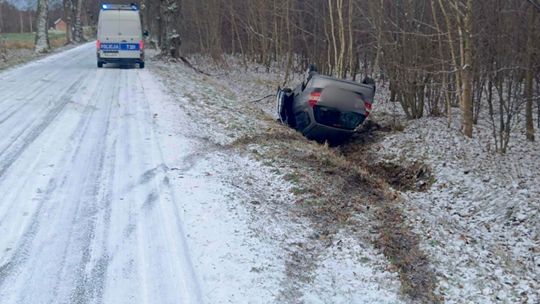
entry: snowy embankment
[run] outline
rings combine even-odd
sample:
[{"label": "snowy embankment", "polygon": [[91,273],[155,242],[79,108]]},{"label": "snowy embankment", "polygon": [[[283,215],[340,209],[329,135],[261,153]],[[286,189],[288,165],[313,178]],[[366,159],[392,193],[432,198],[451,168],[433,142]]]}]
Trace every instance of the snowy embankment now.
[{"label": "snowy embankment", "polygon": [[[65,45],[58,47],[53,48],[48,54],[36,54],[33,49],[23,48],[7,48],[3,50],[0,50],[0,71],[2,71],[13,67],[14,68],[20,67],[22,65],[29,62],[38,60],[52,53],[53,54],[60,53],[67,50],[78,46],[74,44]],[[4,53],[1,52],[4,51]]]},{"label": "snowy embankment", "polygon": [[[417,233],[423,236],[422,247],[430,256],[441,283],[439,291],[450,303],[460,303],[464,300],[476,303],[538,303],[540,296],[540,152],[538,142],[526,142],[523,128],[517,128],[513,134],[509,152],[505,156],[494,152],[492,131],[484,112],[476,128],[473,140],[459,134],[458,111],[454,111],[452,127],[448,129],[446,118],[428,118],[407,122],[404,132],[389,134],[373,147],[380,160],[398,162],[419,160],[431,166],[435,177],[435,182],[429,191],[403,193],[406,202],[405,209]],[[375,120],[388,118],[398,108],[398,120],[405,122],[398,107],[387,101],[387,92],[383,89],[379,91],[381,102],[374,107]]]},{"label": "snowy embankment", "polygon": [[[305,156],[321,148],[280,126],[267,114],[245,100],[268,92],[256,91],[243,95],[245,88],[258,88],[250,82],[240,83],[244,89],[238,90],[221,79],[236,79],[223,74],[217,77],[198,74],[181,64],[173,64],[156,61],[150,64],[152,71],[159,75],[175,101],[195,127],[191,135],[206,143],[205,153],[224,155],[222,164],[208,174],[224,177],[234,189],[230,200],[201,205],[194,204],[186,209],[185,220],[188,226],[208,227],[212,233],[188,234],[188,241],[196,254],[194,260],[195,266],[203,276],[201,280],[207,302],[212,303],[232,302],[243,303],[401,303],[400,281],[381,252],[374,248],[370,239],[375,237],[369,229],[350,230],[345,223],[328,226],[315,215],[307,213],[310,209],[304,182],[318,186],[318,194],[322,190],[316,172],[308,172],[299,164],[294,164],[280,155],[288,152],[279,139],[275,140],[272,135],[295,137],[288,150]],[[368,216],[354,219],[348,221],[363,221],[365,227],[370,226]],[[215,227],[221,227],[221,231],[215,231]]]},{"label": "snowy embankment", "polygon": [[[369,210],[370,201],[362,198],[367,193],[381,200],[385,195],[367,189],[358,172],[346,170],[330,149],[313,143],[275,122],[258,108],[237,99],[237,93],[218,81],[195,73],[182,65],[149,61],[149,69],[131,69],[110,65],[102,69],[96,69],[94,45],[90,43],[0,73],[0,303],[341,303],[401,303],[401,279],[385,256],[372,245],[376,237],[374,213],[357,214],[356,210]],[[339,200],[326,201],[329,191]]]},{"label": "snowy embankment", "polygon": [[[421,249],[427,253],[437,275],[438,285],[437,293],[449,303],[538,303],[540,286],[540,150],[537,142],[531,143],[525,140],[522,128],[515,128],[509,151],[505,156],[494,152],[491,127],[484,112],[477,127],[473,139],[467,139],[459,133],[457,109],[454,109],[452,127],[448,129],[446,119],[429,117],[413,121],[406,121],[398,104],[388,102],[388,87],[381,86],[378,91],[371,119],[384,125],[394,120],[406,126],[403,132],[378,133],[376,142],[367,144],[361,149],[377,162],[402,163],[421,162],[432,168],[434,179],[432,187],[426,192],[402,191],[403,210],[407,216],[406,220],[420,238]],[[193,58],[198,66],[217,76],[217,82],[235,92],[244,103],[272,93],[282,80],[283,71],[276,67],[270,69],[252,64],[247,68],[241,68],[238,59],[227,58],[229,69],[222,69],[206,64],[204,58]],[[273,114],[273,98],[258,102],[258,107],[269,114]],[[537,131],[536,138],[540,141],[540,135]],[[365,145],[353,142],[351,145]]]}]

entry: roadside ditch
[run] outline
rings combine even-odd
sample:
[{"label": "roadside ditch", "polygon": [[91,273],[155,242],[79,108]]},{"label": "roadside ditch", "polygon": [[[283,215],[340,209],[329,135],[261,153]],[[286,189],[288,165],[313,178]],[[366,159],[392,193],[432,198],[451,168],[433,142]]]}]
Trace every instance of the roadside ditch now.
[{"label": "roadside ditch", "polygon": [[[186,68],[182,68],[182,73],[188,73],[200,81],[200,87],[190,88],[189,92],[198,92],[196,96],[188,96],[190,105],[184,108],[190,117],[201,126],[207,126],[204,136],[221,148],[244,154],[270,168],[284,180],[295,185],[290,190],[295,199],[286,216],[306,219],[311,223],[312,233],[309,238],[312,244],[298,243],[290,252],[286,264],[286,273],[291,282],[310,283],[320,250],[334,245],[334,236],[343,231],[362,242],[374,245],[389,260],[389,272],[397,273],[400,281],[402,294],[416,303],[437,303],[445,301],[436,294],[437,283],[435,270],[431,267],[428,257],[419,247],[420,236],[413,232],[401,207],[402,199],[398,191],[426,191],[430,186],[433,178],[429,167],[421,163],[371,163],[368,146],[374,144],[387,132],[392,132],[391,128],[371,123],[347,143],[339,147],[332,147],[306,140],[302,135],[277,123],[260,104],[251,103],[244,100],[249,93],[239,89],[233,78],[219,80],[203,75],[197,74]],[[295,292],[297,286],[293,283],[283,288],[280,295],[284,299],[299,297]],[[156,71],[168,80],[176,73],[165,64],[160,64]],[[171,79],[166,86],[173,87],[182,79]],[[175,86],[179,91],[183,87]]]}]

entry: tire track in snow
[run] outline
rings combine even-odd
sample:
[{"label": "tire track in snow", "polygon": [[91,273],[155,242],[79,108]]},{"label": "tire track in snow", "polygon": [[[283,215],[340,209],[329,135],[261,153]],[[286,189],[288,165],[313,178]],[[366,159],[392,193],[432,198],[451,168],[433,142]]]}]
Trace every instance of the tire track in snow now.
[{"label": "tire track in snow", "polygon": [[[176,249],[183,253],[181,256],[183,260],[183,266],[187,268],[188,276],[193,282],[183,282],[183,288],[192,289],[195,294],[191,301],[192,302],[201,303],[202,299],[201,290],[193,264],[191,260],[191,254],[188,247],[186,237],[185,230],[182,223],[183,223],[179,208],[180,204],[168,180],[167,171],[164,171],[163,177],[156,181],[158,187],[163,189],[159,192],[168,194],[167,197],[170,201],[167,205],[172,206],[172,210],[174,215],[174,223],[169,223],[172,225],[171,230],[176,230],[180,239],[181,248]],[[143,72],[138,74],[139,78],[139,82],[143,84],[144,105],[143,106],[147,113],[152,113],[149,102],[150,98],[144,88],[144,84],[147,84],[151,79],[147,81],[141,79],[140,75],[148,72]],[[153,141],[154,147],[153,152],[158,155],[153,155],[163,164],[164,162],[163,153],[160,146]],[[169,211],[164,208],[167,202],[159,204],[161,215],[164,219],[169,218],[163,215]],[[157,138],[154,128],[148,130],[151,135],[150,138]],[[155,125],[151,122],[153,127]]]},{"label": "tire track in snow", "polygon": [[[83,228],[82,232],[84,235],[83,237],[84,243],[80,245],[83,252],[82,258],[77,268],[79,270],[76,276],[75,288],[70,297],[72,303],[89,303],[91,297],[88,296],[90,290],[94,290],[93,298],[97,299],[102,297],[101,292],[104,287],[94,287],[94,283],[104,285],[105,275],[108,265],[108,259],[107,255],[101,256],[90,278],[95,280],[90,280],[84,270],[86,265],[90,262],[91,258],[90,248],[92,239],[95,237],[96,219],[95,218],[99,210],[98,205],[94,203],[87,214],[83,214],[80,218],[84,220],[89,216],[93,217]],[[105,149],[97,161],[98,166],[95,169],[95,176],[92,181],[99,181],[103,178],[105,158],[107,153],[106,146],[106,140],[110,129],[112,106],[109,102],[104,103],[109,108],[106,117],[102,132],[99,137],[101,138],[99,145],[94,145],[95,153],[102,149]],[[96,201],[99,195],[101,184],[96,183],[91,186],[91,195],[92,201]],[[114,91],[113,98],[118,96],[118,86]],[[106,205],[110,204],[110,201],[105,201]],[[101,100],[107,100],[103,98],[97,98]],[[79,249],[77,247],[73,252]]]},{"label": "tire track in snow", "polygon": [[[87,45],[51,60],[32,64],[32,79],[19,79],[16,86],[4,93],[11,101],[0,104],[0,109],[8,109],[1,118],[0,141],[0,189],[5,195],[0,201],[0,233],[8,232],[10,236],[0,241],[0,303],[201,303],[202,298],[197,276],[190,258],[180,208],[179,190],[170,186],[167,166],[161,153],[160,140],[154,128],[149,99],[157,97],[144,91],[144,81],[154,81],[145,71],[117,69],[98,70],[84,62],[94,62],[93,46]],[[67,80],[58,82],[52,74],[43,76],[56,68]],[[52,81],[35,82],[40,75]],[[10,130],[5,128],[17,123],[17,127]],[[20,105],[15,98],[25,99]],[[10,75],[21,74],[15,69]],[[69,55],[78,60],[68,60]]]},{"label": "tire track in snow", "polygon": [[[14,141],[0,152],[1,157],[0,162],[0,181],[2,180],[5,173],[14,162],[23,152],[47,127],[60,113],[70,101],[70,97],[80,88],[83,82],[81,81],[86,77],[82,74],[68,89],[60,98],[59,103],[52,107],[41,121],[32,127],[28,127],[31,129],[26,135],[22,135],[28,130],[24,129],[16,135],[16,140]],[[17,143],[22,136],[22,143]]]},{"label": "tire track in snow", "polygon": [[[10,76],[1,78],[5,82],[0,85],[0,108],[2,108],[0,115],[0,126],[17,113],[22,114],[22,109],[30,104],[41,94],[48,88],[58,82],[63,80],[64,73],[63,69],[46,70],[47,76],[43,76],[44,71],[41,69],[31,69],[31,67],[24,67],[14,73],[4,73]],[[80,55],[69,58],[64,64],[72,64],[80,60],[84,57]],[[31,83],[24,81],[16,81],[19,79],[34,79],[35,81]]]},{"label": "tire track in snow", "polygon": [[[43,206],[47,207],[49,203],[55,199],[54,195],[58,188],[65,185],[70,171],[70,166],[63,166],[56,172],[57,177],[49,182],[45,196],[39,202],[39,206],[32,219],[30,225],[27,230],[22,236],[22,240],[14,253],[11,261],[7,263],[2,275],[0,275],[0,286],[2,286],[6,278],[10,275],[19,274],[18,268],[22,267],[31,257],[29,253],[39,231],[43,230],[44,226],[42,222],[46,221],[51,212],[44,212],[48,209],[43,210]],[[83,140],[90,125],[93,112],[91,108],[87,108],[82,115],[77,126],[69,138],[76,138],[79,142]],[[78,145],[65,156],[61,163],[73,163],[80,152],[80,145]],[[66,225],[70,231],[69,235],[71,236],[74,225]],[[60,284],[60,276],[57,277],[56,287]],[[39,269],[39,265],[33,265],[30,269]],[[58,206],[49,206],[49,209],[54,208],[59,209]],[[65,262],[66,252],[61,260]],[[77,224],[74,218],[71,224]],[[79,77],[75,83],[81,82]],[[71,244],[71,242],[66,244],[66,247]],[[72,203],[68,201],[63,204]],[[80,198],[78,202],[80,204]],[[45,213],[48,215],[43,215]]]}]

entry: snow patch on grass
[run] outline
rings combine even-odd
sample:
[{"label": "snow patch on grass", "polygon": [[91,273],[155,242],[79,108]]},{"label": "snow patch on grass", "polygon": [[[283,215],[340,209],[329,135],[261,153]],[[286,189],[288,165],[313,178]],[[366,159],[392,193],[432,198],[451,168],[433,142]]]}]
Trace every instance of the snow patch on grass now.
[{"label": "snow patch on grass", "polygon": [[[201,148],[215,160],[209,174],[227,180],[225,184],[230,193],[215,184],[208,191],[226,192],[230,199],[226,201],[214,201],[205,206],[195,203],[186,212],[186,221],[216,235],[212,237],[205,237],[208,233],[187,236],[193,240],[194,252],[205,253],[196,259],[202,273],[213,273],[201,279],[212,292],[208,297],[209,302],[292,303],[296,302],[389,303],[399,302],[400,281],[396,273],[389,271],[389,263],[373,246],[371,241],[362,242],[358,237],[347,237],[345,232],[339,235],[327,235],[316,221],[304,213],[318,208],[305,208],[304,204],[319,203],[315,200],[305,200],[309,187],[305,188],[304,182],[314,183],[320,174],[307,174],[304,168],[283,159],[287,154],[287,143],[293,153],[317,153],[314,149],[326,149],[304,139],[298,134],[276,123],[272,118],[273,98],[256,104],[248,102],[270,93],[267,89],[281,78],[278,70],[268,74],[253,68],[247,72],[236,66],[232,70],[208,69],[209,65],[198,65],[200,69],[215,75],[211,77],[199,74],[181,64],[154,62],[149,66],[159,75],[174,98],[176,106],[186,113],[185,118],[193,123],[192,136],[208,144]],[[217,286],[222,282],[221,290],[212,290],[211,286]],[[362,236],[370,233],[362,231],[356,231]],[[344,284],[338,288],[336,284]]]},{"label": "snow patch on grass", "polygon": [[[417,234],[422,236],[421,248],[430,255],[441,283],[438,292],[450,303],[472,302],[477,303],[538,303],[540,286],[540,186],[540,151],[537,143],[526,142],[521,128],[515,128],[509,152],[505,156],[494,152],[490,125],[482,118],[475,130],[474,139],[468,139],[459,133],[459,112],[455,111],[452,126],[448,129],[446,118],[429,117],[407,122],[404,132],[387,134],[375,147],[377,159],[394,162],[421,161],[431,166],[435,175],[435,182],[428,192],[404,192],[406,213]],[[396,113],[399,121],[403,119],[400,110],[395,111],[395,105],[387,101],[388,92],[381,88],[378,93],[383,102],[374,105],[373,116],[390,120],[391,113]]]},{"label": "snow patch on grass", "polygon": [[[508,302],[537,303],[540,299],[540,188],[540,150],[537,142],[531,143],[524,140],[523,122],[521,118],[517,121],[507,155],[502,155],[495,153],[490,122],[484,112],[475,130],[474,139],[467,139],[459,133],[459,109],[452,109],[453,117],[451,127],[447,128],[447,118],[428,117],[412,121],[407,121],[399,103],[388,102],[390,95],[386,84],[379,82],[371,120],[390,126],[395,131],[386,134],[382,141],[370,144],[364,152],[376,161],[398,163],[419,161],[429,166],[434,174],[431,190],[424,192],[403,192],[404,210],[407,216],[406,220],[421,239],[421,249],[425,251],[432,262],[440,284],[438,292],[449,303],[473,302],[478,303]],[[277,65],[267,69],[254,63],[240,69],[238,59],[227,58],[232,69],[225,71],[200,59],[196,63],[216,75],[218,81],[233,89],[238,99],[247,102],[272,93],[283,80],[283,72]],[[274,115],[274,99],[270,98],[257,103],[257,107],[270,115]],[[301,75],[295,74],[291,84],[299,83]],[[540,138],[538,130],[535,138]]]}]

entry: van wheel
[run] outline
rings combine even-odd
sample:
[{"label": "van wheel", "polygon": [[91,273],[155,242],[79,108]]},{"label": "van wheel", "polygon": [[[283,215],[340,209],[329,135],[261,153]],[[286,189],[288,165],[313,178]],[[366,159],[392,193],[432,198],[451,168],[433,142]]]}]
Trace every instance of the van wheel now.
[{"label": "van wheel", "polygon": [[145,64],[146,63],[143,62],[139,63],[139,65],[140,69],[144,69],[145,65]]},{"label": "van wheel", "polygon": [[102,68],[103,66],[103,62],[97,62],[97,66],[98,68]]}]

